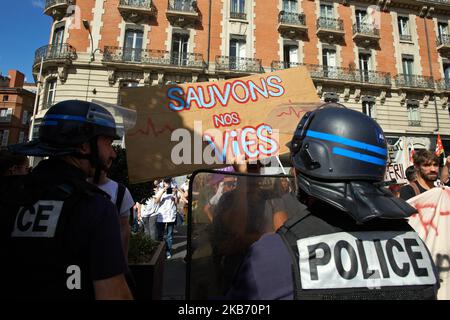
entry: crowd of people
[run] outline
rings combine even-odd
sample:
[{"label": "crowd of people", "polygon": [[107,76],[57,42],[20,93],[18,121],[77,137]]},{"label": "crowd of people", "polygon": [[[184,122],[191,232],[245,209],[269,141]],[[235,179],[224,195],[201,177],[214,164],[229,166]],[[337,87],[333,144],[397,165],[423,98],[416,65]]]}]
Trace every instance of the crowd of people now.
[{"label": "crowd of people", "polygon": [[144,226],[145,234],[151,238],[160,241],[165,241],[166,245],[166,258],[169,259],[172,257],[173,236],[176,225],[183,225],[187,215],[188,196],[189,182],[189,176],[179,188],[173,178],[167,178],[154,181],[154,188],[151,196],[140,201],[143,203],[137,203],[137,221]]},{"label": "crowd of people", "polygon": [[[374,120],[360,113],[332,104],[307,113],[300,122],[289,146],[293,170],[290,177],[282,176],[265,177],[261,175],[261,164],[237,164],[225,169],[195,174],[189,200],[189,176],[179,187],[173,178],[156,179],[149,197],[136,203],[126,186],[107,177],[116,156],[112,143],[118,137],[114,119],[109,111],[97,104],[79,101],[63,101],[49,109],[40,128],[39,139],[13,146],[0,153],[1,184],[1,207],[6,219],[0,232],[8,262],[6,266],[9,276],[5,284],[12,298],[133,299],[135,284],[127,263],[130,234],[141,230],[149,237],[166,243],[166,258],[171,260],[173,253],[173,236],[175,228],[190,218],[192,224],[190,257],[193,297],[243,299],[350,299],[357,297],[364,299],[434,299],[439,285],[434,264],[427,248],[406,221],[416,210],[404,201],[437,186],[448,184],[449,160],[439,173],[439,160],[432,151],[418,150],[414,156],[414,169],[408,169],[407,175],[412,177],[410,183],[399,190],[396,196],[387,191],[383,183],[387,155],[385,138],[382,130]],[[389,267],[380,262],[381,268],[377,274],[378,290],[373,291],[368,262],[380,259],[380,250],[386,250]],[[392,258],[394,247],[398,253],[409,252],[402,269]],[[69,286],[67,276],[75,265],[81,270],[81,277]],[[49,157],[30,171],[27,156]],[[187,216],[188,204],[192,204],[192,217]],[[342,252],[347,252],[349,259],[343,258]],[[363,240],[374,245],[363,245]]]}]

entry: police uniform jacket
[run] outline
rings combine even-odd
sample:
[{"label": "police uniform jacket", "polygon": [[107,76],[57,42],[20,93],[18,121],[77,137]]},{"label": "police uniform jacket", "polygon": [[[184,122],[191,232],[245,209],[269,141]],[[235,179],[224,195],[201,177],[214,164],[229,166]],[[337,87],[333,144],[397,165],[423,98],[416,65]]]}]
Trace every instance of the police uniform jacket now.
[{"label": "police uniform jacket", "polygon": [[374,219],[364,224],[356,224],[355,220],[343,212],[325,204],[318,202],[303,213],[289,220],[274,234],[268,234],[264,236],[252,246],[228,294],[229,299],[390,299],[435,299],[438,286],[435,267],[428,251],[424,244],[404,219]]},{"label": "police uniform jacket", "polygon": [[24,183],[10,190],[8,195],[1,202],[2,213],[6,221],[2,232],[6,247],[6,259],[3,260],[7,270],[6,283],[8,296],[13,298],[48,299],[89,299],[94,297],[93,281],[105,279],[124,273],[126,269],[126,265],[121,243],[119,226],[116,207],[101,190],[86,182],[86,177],[83,171],[61,160],[51,159],[42,161],[26,178]]}]

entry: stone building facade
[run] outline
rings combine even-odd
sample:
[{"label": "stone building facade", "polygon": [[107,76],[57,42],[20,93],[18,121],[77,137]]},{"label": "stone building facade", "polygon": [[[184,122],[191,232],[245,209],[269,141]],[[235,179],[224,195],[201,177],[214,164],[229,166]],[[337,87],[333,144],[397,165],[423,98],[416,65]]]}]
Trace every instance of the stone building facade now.
[{"label": "stone building facade", "polygon": [[8,76],[4,76],[0,75],[0,149],[4,148],[8,145],[17,143],[24,142],[28,139],[30,119],[33,113],[35,94],[33,91],[33,85],[24,83],[25,78],[24,74],[16,70],[9,70]]}]

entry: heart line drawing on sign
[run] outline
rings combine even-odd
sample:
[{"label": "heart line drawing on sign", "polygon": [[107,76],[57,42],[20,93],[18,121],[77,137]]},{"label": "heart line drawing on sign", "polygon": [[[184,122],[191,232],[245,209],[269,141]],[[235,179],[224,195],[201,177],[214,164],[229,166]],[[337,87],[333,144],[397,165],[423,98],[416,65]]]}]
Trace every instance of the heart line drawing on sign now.
[{"label": "heart line drawing on sign", "polygon": [[146,135],[148,136],[152,131],[152,134],[156,137],[157,137],[167,131],[171,133],[176,129],[171,128],[169,124],[164,125],[161,129],[156,129],[156,127],[151,117],[148,117],[147,122],[147,127],[144,129],[138,129],[137,131],[128,133],[129,136],[132,137],[138,134]]}]

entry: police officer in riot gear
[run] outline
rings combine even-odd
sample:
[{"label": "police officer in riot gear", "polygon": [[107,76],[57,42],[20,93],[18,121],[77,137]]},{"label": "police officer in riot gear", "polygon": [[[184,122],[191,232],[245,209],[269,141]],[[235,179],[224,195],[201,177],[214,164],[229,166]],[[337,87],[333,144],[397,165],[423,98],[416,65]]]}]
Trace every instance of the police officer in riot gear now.
[{"label": "police officer in riot gear", "polygon": [[10,146],[10,149],[16,153],[50,158],[40,162],[19,187],[11,190],[7,198],[1,200],[2,216],[7,220],[3,230],[6,246],[6,257],[3,261],[8,272],[5,276],[8,296],[17,299],[131,299],[132,297],[124,276],[127,268],[122,248],[116,208],[105,193],[85,180],[89,177],[98,178],[101,168],[106,167],[116,157],[112,145],[113,140],[118,139],[115,121],[112,115],[106,108],[94,103],[72,100],[56,103],[47,112],[39,129],[39,138],[28,143]]},{"label": "police officer in riot gear", "polygon": [[382,129],[374,120],[359,112],[334,104],[325,105],[304,115],[295,132],[290,145],[292,163],[295,169],[298,199],[307,206],[307,210],[288,220],[273,234],[266,234],[251,247],[227,296],[232,299],[435,299],[438,285],[434,264],[425,245],[405,220],[416,211],[402,200],[395,197],[382,186],[387,158],[386,142]]}]

